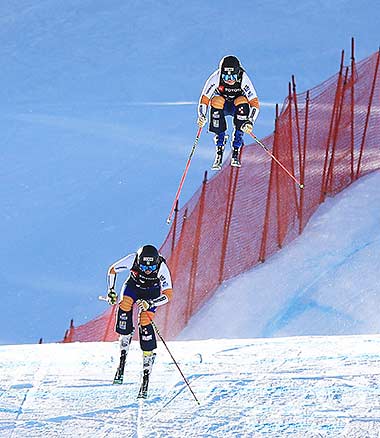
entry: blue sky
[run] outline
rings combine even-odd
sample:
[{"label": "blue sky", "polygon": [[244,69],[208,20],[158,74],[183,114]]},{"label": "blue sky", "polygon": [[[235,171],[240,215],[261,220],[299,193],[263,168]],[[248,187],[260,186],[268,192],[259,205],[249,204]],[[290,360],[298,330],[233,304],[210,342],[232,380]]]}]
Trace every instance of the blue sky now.
[{"label": "blue sky", "polygon": [[[36,342],[41,336],[48,340],[60,339],[72,316],[79,325],[104,310],[96,297],[104,292],[106,268],[115,260],[148,242],[160,245],[168,230],[165,221],[196,132],[194,105],[143,105],[144,102],[192,102],[197,100],[205,80],[218,64],[221,57],[232,53],[238,56],[254,82],[261,101],[270,103],[283,101],[291,74],[295,74],[299,92],[314,86],[338,71],[341,48],[349,51],[351,35],[356,37],[358,61],[377,50],[379,5],[374,1],[320,1],[294,2],[285,1],[239,2],[239,8],[226,1],[156,2],[83,0],[79,3],[74,1],[3,0],[0,6],[0,81],[1,177],[0,200],[3,207],[0,217],[1,245],[0,254],[3,316],[0,325],[0,343]],[[213,154],[212,135],[204,133],[202,137],[183,191],[183,203],[201,183],[204,170],[209,168]],[[274,108],[265,105],[257,122],[256,135],[263,136],[272,132]]]}]

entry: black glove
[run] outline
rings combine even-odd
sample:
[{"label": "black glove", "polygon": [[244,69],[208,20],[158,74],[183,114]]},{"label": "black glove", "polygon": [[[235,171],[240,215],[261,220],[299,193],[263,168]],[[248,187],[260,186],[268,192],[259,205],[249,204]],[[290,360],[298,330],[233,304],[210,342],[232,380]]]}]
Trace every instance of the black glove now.
[{"label": "black glove", "polygon": [[117,299],[117,295],[113,287],[108,290],[107,296],[107,300],[110,305],[114,305],[116,303]]}]

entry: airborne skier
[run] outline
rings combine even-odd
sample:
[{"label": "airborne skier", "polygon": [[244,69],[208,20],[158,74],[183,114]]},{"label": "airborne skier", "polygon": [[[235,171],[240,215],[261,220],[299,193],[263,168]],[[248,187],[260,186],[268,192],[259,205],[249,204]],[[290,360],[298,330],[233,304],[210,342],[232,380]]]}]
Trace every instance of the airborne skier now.
[{"label": "airborne skier", "polygon": [[143,352],[143,379],[140,391],[139,397],[146,398],[149,378],[156,355],[154,351],[157,347],[155,332],[151,323],[157,308],[167,303],[172,298],[172,285],[170,272],[165,260],[153,245],[145,245],[136,252],[121,259],[110,266],[107,279],[108,286],[107,301],[112,305],[117,302],[117,295],[115,291],[116,276],[120,272],[128,269],[131,273],[122,286],[117,314],[115,331],[119,334],[120,348],[120,363],[113,383],[122,383],[125,363],[134,330],[132,317],[134,302],[139,310],[138,321],[140,346]]},{"label": "airborne skier", "polygon": [[219,68],[209,77],[204,86],[200,98],[198,108],[198,124],[201,128],[206,124],[208,106],[211,105],[209,131],[215,133],[214,139],[216,147],[216,153],[214,162],[212,166],[212,170],[220,170],[222,164],[224,148],[228,138],[226,134],[227,125],[225,116],[233,116],[234,130],[231,143],[232,151],[231,166],[240,167],[239,155],[239,151],[243,143],[243,137],[244,133],[251,134],[254,123],[259,113],[259,101],[254,87],[250,79],[245,71],[242,67],[237,57],[230,55],[223,58],[220,62]]}]

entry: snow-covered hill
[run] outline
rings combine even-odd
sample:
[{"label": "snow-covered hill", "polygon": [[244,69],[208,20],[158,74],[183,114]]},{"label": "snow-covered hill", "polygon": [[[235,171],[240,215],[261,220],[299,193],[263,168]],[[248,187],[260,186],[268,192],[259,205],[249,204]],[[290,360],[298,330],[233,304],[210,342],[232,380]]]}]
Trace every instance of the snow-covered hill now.
[{"label": "snow-covered hill", "polygon": [[301,337],[272,339],[216,340],[193,342],[170,342],[169,347],[182,368],[200,402],[200,406],[195,402],[163,346],[159,344],[157,360],[152,373],[149,399],[140,403],[136,400],[139,384],[142,354],[137,343],[133,342],[128,360],[125,385],[117,386],[111,383],[118,359],[118,343],[56,344],[0,347],[0,437],[5,438],[70,437],[116,438],[120,437],[151,438],[163,437],[180,438],[188,437],[221,438],[289,437],[296,438],[374,438],[380,435],[379,375],[380,363],[380,336],[353,336],[349,337]]},{"label": "snow-covered hill", "polygon": [[340,334],[357,334],[380,333],[380,323],[378,312],[380,305],[380,196],[380,172],[375,172],[360,179],[335,197],[327,200],[318,210],[307,225],[302,235],[263,264],[223,284],[216,293],[192,319],[178,339],[206,339],[211,336],[221,338]]}]

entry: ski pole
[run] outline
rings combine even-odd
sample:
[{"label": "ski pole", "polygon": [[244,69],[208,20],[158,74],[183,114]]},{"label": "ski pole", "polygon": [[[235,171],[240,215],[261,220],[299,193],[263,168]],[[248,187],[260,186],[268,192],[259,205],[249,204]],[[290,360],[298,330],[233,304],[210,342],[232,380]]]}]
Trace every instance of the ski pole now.
[{"label": "ski pole", "polygon": [[256,141],[256,143],[260,145],[276,163],[293,179],[297,184],[300,189],[304,189],[304,184],[300,183],[296,177],[290,172],[286,168],[270,151],[253,133],[250,133],[251,137]]},{"label": "ski pole", "polygon": [[185,169],[181,178],[179,186],[174,199],[170,213],[167,219],[167,224],[170,224],[172,215],[174,211],[176,204],[178,200],[188,171],[192,157],[193,156],[200,137],[202,129],[202,127],[199,127],[195,140],[188,158]]},{"label": "ski pole", "polygon": [[150,319],[151,323],[155,331],[163,343],[169,354],[181,375],[184,381],[188,387],[191,393],[198,405],[200,405],[200,403],[192,389],[188,381],[184,375],[177,362],[170,351],[168,347],[157,326],[151,318]]}]

